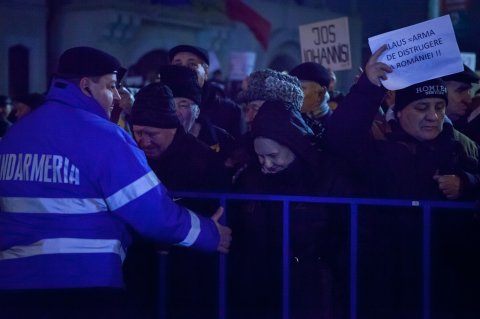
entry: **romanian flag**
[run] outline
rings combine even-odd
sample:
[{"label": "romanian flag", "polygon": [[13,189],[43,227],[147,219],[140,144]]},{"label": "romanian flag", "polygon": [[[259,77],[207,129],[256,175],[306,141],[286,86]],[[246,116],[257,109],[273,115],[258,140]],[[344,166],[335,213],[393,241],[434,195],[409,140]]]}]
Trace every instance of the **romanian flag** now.
[{"label": "romanian flag", "polygon": [[225,15],[232,20],[244,23],[251,31],[264,49],[268,49],[268,44],[271,31],[271,23],[248,5],[242,2],[242,0],[212,0],[208,1],[202,0],[151,0],[151,4],[167,5],[171,6],[176,5],[190,5],[201,4],[204,9],[212,8],[224,8]]}]

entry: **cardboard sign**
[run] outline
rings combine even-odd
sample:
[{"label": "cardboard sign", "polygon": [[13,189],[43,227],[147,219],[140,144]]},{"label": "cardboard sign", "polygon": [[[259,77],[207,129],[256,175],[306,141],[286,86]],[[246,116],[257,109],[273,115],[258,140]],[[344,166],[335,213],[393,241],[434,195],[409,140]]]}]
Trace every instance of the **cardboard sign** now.
[{"label": "cardboard sign", "polygon": [[459,49],[456,40],[450,17],[448,15],[386,33],[372,37],[368,39],[370,48],[372,53],[386,43],[388,48],[380,57],[379,61],[388,64],[393,68],[393,72],[387,75],[388,80],[382,82],[383,86],[390,90],[396,90],[404,88],[417,83],[436,78],[463,71],[463,64]]},{"label": "cardboard sign", "polygon": [[347,70],[352,68],[348,16],[336,19],[330,20],[299,26],[300,41],[301,49],[302,62],[316,62],[333,71],[342,70]]}]

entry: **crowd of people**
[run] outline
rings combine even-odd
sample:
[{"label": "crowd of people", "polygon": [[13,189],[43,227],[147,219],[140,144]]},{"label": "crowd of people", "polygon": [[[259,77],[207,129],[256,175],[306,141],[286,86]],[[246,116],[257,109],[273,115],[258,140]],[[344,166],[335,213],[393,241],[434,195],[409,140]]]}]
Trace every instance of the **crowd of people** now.
[{"label": "crowd of people", "polygon": [[[470,91],[480,77],[466,66],[462,72],[419,83],[394,92],[381,86],[394,69],[378,60],[386,46],[373,53],[347,95],[334,90],[335,74],[318,63],[305,62],[283,72],[269,69],[254,70],[242,83],[240,91],[229,97],[218,80],[210,81],[208,51],[193,45],[178,45],[169,51],[170,64],[160,67],[156,81],[137,89],[126,86],[124,79],[128,73],[111,54],[89,47],[70,48],[60,56],[58,71],[46,95],[34,94],[14,99],[16,118],[11,121],[11,99],[2,95],[0,109],[0,198],[0,306],[13,314],[21,307],[27,316],[39,311],[64,319],[66,311],[103,319],[99,304],[110,317],[154,318],[157,314],[159,252],[168,256],[167,308],[169,318],[215,318],[217,306],[217,256],[204,251],[228,253],[228,318],[281,318],[282,204],[268,201],[244,201],[229,205],[228,228],[220,223],[222,210],[209,200],[173,199],[167,193],[185,191],[292,195],[474,201],[480,199],[480,176],[478,146],[480,142],[479,109]],[[359,318],[422,318],[421,215],[413,209],[365,208],[359,226]],[[340,205],[291,203],[291,318],[348,318],[348,275],[348,208]],[[480,243],[480,221],[475,214],[444,214],[433,222],[432,256],[434,288],[432,302],[434,318],[476,318],[480,313],[474,294],[480,279],[475,270],[480,263],[476,253]],[[60,297],[65,306],[48,309]],[[230,248],[231,226],[236,237]],[[124,297],[124,308],[117,306]],[[122,295],[125,280],[127,294]],[[195,251],[178,246],[192,246]]]}]

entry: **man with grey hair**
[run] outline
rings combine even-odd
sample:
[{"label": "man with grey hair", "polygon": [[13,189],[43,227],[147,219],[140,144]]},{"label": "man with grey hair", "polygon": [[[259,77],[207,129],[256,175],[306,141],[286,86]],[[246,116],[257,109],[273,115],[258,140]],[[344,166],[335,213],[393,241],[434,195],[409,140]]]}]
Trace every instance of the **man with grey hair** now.
[{"label": "man with grey hair", "polygon": [[243,123],[242,114],[238,105],[230,99],[218,96],[216,89],[208,80],[210,61],[208,51],[201,47],[186,44],[182,44],[176,46],[169,50],[169,54],[170,64],[188,67],[197,73],[198,82],[202,90],[202,101],[200,108],[203,115],[208,117],[213,124],[225,130],[237,139],[245,130]]}]

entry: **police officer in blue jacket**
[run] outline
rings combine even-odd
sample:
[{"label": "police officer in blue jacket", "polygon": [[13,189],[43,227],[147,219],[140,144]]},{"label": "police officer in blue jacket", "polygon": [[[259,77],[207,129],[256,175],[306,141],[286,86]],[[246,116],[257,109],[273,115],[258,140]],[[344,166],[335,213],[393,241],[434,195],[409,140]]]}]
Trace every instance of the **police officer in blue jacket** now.
[{"label": "police officer in blue jacket", "polygon": [[60,57],[58,71],[51,84],[46,103],[27,116],[10,130],[0,143],[0,306],[2,317],[33,318],[124,318],[122,263],[134,232],[151,240],[209,251],[228,252],[231,239],[231,229],[218,223],[222,211],[221,207],[211,218],[206,218],[174,203],[165,188],[148,166],[143,152],[126,132],[107,119],[114,100],[120,99],[116,86],[117,74],[122,68],[118,60],[105,52],[89,47],[76,47],[65,51]]}]

